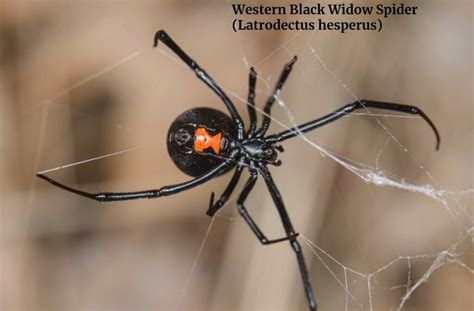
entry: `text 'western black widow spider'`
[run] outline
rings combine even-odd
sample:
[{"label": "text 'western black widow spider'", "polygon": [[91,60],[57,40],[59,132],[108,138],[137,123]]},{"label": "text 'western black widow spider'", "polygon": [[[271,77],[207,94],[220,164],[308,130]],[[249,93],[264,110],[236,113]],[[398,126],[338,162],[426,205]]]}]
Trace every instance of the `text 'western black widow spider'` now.
[{"label": "text 'western black widow spider'", "polygon": [[[283,147],[276,144],[332,122],[358,109],[374,108],[401,112],[420,116],[430,125],[436,136],[436,150],[439,150],[440,136],[432,121],[418,107],[392,103],[362,100],[346,105],[327,115],[277,134],[265,136],[270,124],[271,107],[288,77],[297,58],[296,56],[285,66],[271,95],[265,104],[262,125],[257,130],[257,119],[254,100],[257,74],[252,67],[249,75],[248,110],[251,125],[246,130],[242,119],[232,102],[213,79],[170,38],[165,31],[161,30],[156,33],[154,40],[155,48],[160,40],[195,72],[196,76],[206,84],[223,102],[230,114],[230,118],[225,114],[212,108],[194,108],[186,111],[177,117],[170,127],[167,138],[167,144],[169,155],[178,168],[185,173],[196,178],[185,182],[151,190],[128,192],[112,192],[89,193],[67,186],[52,179],[39,172],[37,176],[62,189],[101,202],[154,198],[175,194],[190,189],[226,172],[235,167],[234,174],[218,201],[214,202],[214,191],[211,195],[207,215],[212,216],[224,205],[237,185],[244,167],[248,168],[250,176],[238,198],[237,205],[240,214],[262,244],[266,245],[284,241],[288,241],[295,252],[310,310],[316,310],[317,308],[301,247],[297,239],[298,234],[295,230],[285,207],[280,193],[268,169],[268,164],[280,167],[281,163],[278,159],[278,152],[284,152]],[[259,173],[263,178],[281,219],[286,236],[275,239],[268,239],[253,220],[243,204],[257,181]]]}]

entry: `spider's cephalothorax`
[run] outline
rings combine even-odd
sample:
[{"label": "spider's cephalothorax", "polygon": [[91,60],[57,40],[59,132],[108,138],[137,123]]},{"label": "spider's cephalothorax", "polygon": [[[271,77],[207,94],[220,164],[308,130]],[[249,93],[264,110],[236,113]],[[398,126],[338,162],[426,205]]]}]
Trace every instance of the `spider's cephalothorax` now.
[{"label": "spider's cephalothorax", "polygon": [[249,167],[256,168],[254,163],[260,163],[269,164],[277,166],[281,166],[281,161],[277,159],[278,155],[278,151],[283,152],[284,150],[282,146],[270,143],[263,139],[257,138],[251,138],[243,141],[238,145],[240,152],[243,156],[244,161]]},{"label": "spider's cephalothorax", "polygon": [[[316,304],[301,247],[297,239],[298,235],[295,231],[286,209],[281,195],[268,169],[268,164],[278,165],[282,163],[277,159],[278,151],[283,151],[282,147],[275,144],[323,126],[360,109],[374,108],[395,111],[420,116],[430,125],[436,136],[436,149],[439,148],[440,138],[437,130],[431,120],[417,107],[392,103],[363,100],[348,104],[327,115],[277,134],[265,136],[270,124],[271,107],[292,69],[296,56],[285,66],[277,82],[272,94],[268,99],[264,108],[264,115],[261,127],[257,130],[257,121],[254,101],[256,81],[256,71],[251,67],[249,78],[248,109],[250,120],[249,129],[244,129],[244,124],[233,103],[212,78],[173,41],[164,31],[160,30],[155,34],[155,48],[160,41],[170,48],[223,102],[231,116],[210,108],[195,108],[182,113],[172,124],[168,134],[167,143],[170,156],[179,169],[185,173],[195,177],[189,181],[156,189],[130,192],[110,192],[90,193],[62,184],[39,172],[37,176],[60,188],[97,201],[116,201],[158,197],[176,194],[199,185],[235,167],[234,173],[228,185],[218,200],[214,203],[214,193],[212,193],[207,215],[212,216],[226,203],[238,182],[245,166],[249,171],[250,175],[237,200],[237,206],[240,214],[261,243],[266,245],[285,241],[289,242],[296,256],[308,305],[311,310],[316,310]],[[248,195],[252,190],[259,175],[263,178],[281,219],[285,233],[284,238],[268,239],[254,221],[244,204]]]},{"label": "spider's cephalothorax", "polygon": [[208,171],[222,163],[229,156],[228,152],[236,137],[236,131],[232,124],[232,120],[225,114],[212,108],[200,107],[187,110],[176,118],[171,125],[167,137],[167,146],[169,155],[177,167],[186,174],[196,177]]}]

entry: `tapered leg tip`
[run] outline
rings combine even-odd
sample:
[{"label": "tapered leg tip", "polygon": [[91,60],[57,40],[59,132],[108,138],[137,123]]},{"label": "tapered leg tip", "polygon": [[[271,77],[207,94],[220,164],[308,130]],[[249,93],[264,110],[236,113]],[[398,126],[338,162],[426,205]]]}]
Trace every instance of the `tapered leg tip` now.
[{"label": "tapered leg tip", "polygon": [[157,47],[158,45],[159,40],[165,38],[167,35],[165,31],[164,30],[160,30],[156,32],[154,39],[154,47]]}]

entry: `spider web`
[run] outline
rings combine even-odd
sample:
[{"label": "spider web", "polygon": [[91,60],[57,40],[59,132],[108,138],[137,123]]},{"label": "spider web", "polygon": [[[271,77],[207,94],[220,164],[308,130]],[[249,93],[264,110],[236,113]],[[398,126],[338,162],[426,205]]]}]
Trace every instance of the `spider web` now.
[{"label": "spider web", "polygon": [[[472,197],[472,189],[457,192],[444,190],[427,169],[413,159],[409,151],[400,141],[379,119],[374,118],[378,125],[389,137],[387,141],[393,141],[405,152],[408,160],[413,161],[428,178],[428,183],[424,184],[413,183],[377,167],[373,167],[345,158],[326,149],[312,139],[301,133],[301,137],[306,143],[314,148],[324,157],[329,158],[360,178],[363,182],[381,187],[390,187],[427,196],[446,209],[447,213],[457,225],[459,230],[459,235],[448,244],[446,248],[437,253],[429,254],[399,255],[394,259],[380,264],[368,272],[355,269],[349,264],[345,264],[302,234],[303,240],[314,256],[334,278],[345,293],[345,309],[364,309],[373,310],[387,307],[377,301],[378,297],[374,293],[377,288],[385,286],[377,282],[394,266],[399,265],[404,266],[407,271],[406,283],[394,284],[389,289],[404,289],[404,293],[390,305],[390,309],[401,310],[417,290],[432,277],[437,270],[451,264],[456,265],[472,274],[474,270],[464,262],[466,246],[472,244],[472,210],[470,206],[460,204],[458,199],[463,196]],[[309,41],[306,47],[329,76],[335,80],[346,93],[355,101],[360,101],[359,97],[334,73],[322,59],[313,45]],[[277,101],[285,112],[292,126],[296,126],[297,124],[289,106],[282,97],[278,96]],[[427,263],[421,276],[413,277],[412,272],[412,263],[421,261]],[[356,280],[367,286],[367,292],[360,296],[351,284]],[[291,57],[285,43],[281,48]],[[388,117],[395,117],[392,115],[381,115]],[[342,269],[344,276],[339,276]],[[368,115],[376,116],[367,111]],[[266,90],[270,93],[270,87]],[[280,123],[284,128],[288,127]],[[383,150],[381,149],[377,158]]]},{"label": "spider web", "polygon": [[[423,145],[434,146],[434,139],[420,118],[368,110],[347,117],[330,126],[331,130],[321,129],[323,140],[315,133],[301,134],[295,143],[283,154],[284,164],[274,174],[280,188],[290,213],[306,247],[305,254],[312,276],[312,282],[320,307],[324,310],[377,310],[381,309],[402,310],[414,299],[413,306],[424,307],[415,297],[433,279],[439,284],[439,276],[456,279],[458,274],[469,277],[467,290],[455,282],[453,286],[459,286],[459,293],[469,293],[469,285],[472,289],[472,243],[474,231],[472,212],[472,197],[474,190],[463,185],[448,191],[441,175],[431,172],[436,163],[436,153],[429,167],[425,167],[427,152],[416,150]],[[272,115],[272,131],[282,131],[334,110],[343,104],[372,97],[358,92],[346,79],[344,72],[336,69],[337,63],[326,60],[327,55],[318,43],[320,32],[292,34],[260,58],[249,54],[251,35],[241,34],[238,42],[242,72],[248,71],[251,65],[255,67],[259,75],[257,91],[257,104],[260,108],[264,99],[269,96],[283,64],[295,54],[301,56],[290,77],[287,87],[277,95]],[[351,219],[359,206],[342,195],[350,186],[335,182],[332,191],[338,202],[337,212],[311,213],[311,217],[323,217],[334,224],[334,218],[349,226],[342,239],[320,222],[304,221],[304,213],[312,209],[334,209],[329,202],[327,207],[308,195],[309,208],[293,209],[294,203],[304,204],[305,200],[295,202],[291,193],[301,194],[290,186],[289,175],[279,175],[278,171],[296,170],[299,166],[290,166],[291,158],[299,159],[297,150],[310,147],[304,152],[313,160],[319,153],[322,166],[341,167],[343,178],[351,179],[350,175],[355,176],[359,187],[372,204],[367,211],[375,214],[364,217],[362,209],[357,218]],[[89,83],[151,54],[155,57],[164,57],[178,68],[185,66],[168,50],[162,46],[157,51],[133,51],[118,58],[107,66],[71,84],[26,112],[35,114],[41,109],[40,129],[36,145],[35,171],[39,171],[45,158],[44,137],[51,109],[60,109],[62,99],[76,89],[92,87]],[[369,152],[369,160],[348,154],[329,138],[337,126],[344,123],[369,123],[376,126],[371,130],[385,133],[380,143]],[[404,217],[394,221],[398,232],[405,232],[408,240],[415,239],[416,243],[407,245],[390,235],[382,239],[388,246],[385,254],[378,254],[377,247],[381,245],[357,225],[356,221],[375,222],[375,226],[394,225],[384,219],[395,216],[398,210]],[[184,282],[179,289],[175,307],[186,309],[186,297],[192,293],[198,267],[202,262],[209,238],[216,223],[213,217],[206,230],[198,251],[194,254]],[[48,173],[122,154],[153,147],[137,144],[128,148],[43,170]],[[305,107],[329,98],[325,96],[319,101],[316,94],[325,86],[338,92],[338,99],[318,109],[319,114],[305,111]],[[394,150],[414,173],[405,179],[402,173],[391,170],[389,164],[385,164],[386,154]],[[409,147],[404,145],[415,138],[394,134],[400,119],[408,127],[412,127],[429,137]],[[247,274],[252,275],[247,282],[266,283],[272,271],[262,269],[262,259],[255,259]],[[225,83],[220,85],[232,98],[241,112],[245,111],[246,93]],[[290,268],[288,273],[292,275],[291,284],[284,288],[304,306],[297,269]],[[368,246],[355,241],[358,257],[353,258],[343,250],[344,239],[359,239],[369,239]],[[275,213],[268,198],[261,206],[250,199],[248,205],[252,213]],[[243,294],[240,308],[251,306],[258,308],[259,304],[253,301],[254,289],[251,285]],[[268,224],[273,221],[278,228],[278,220],[271,216],[260,215],[263,226],[278,235],[279,231]],[[379,206],[377,196],[402,197],[389,207]],[[446,226],[445,230],[439,231],[430,226],[421,226],[430,215],[437,218],[435,224]],[[429,234],[420,234],[421,230],[432,230],[431,234],[438,238],[447,233],[440,243],[430,243]],[[118,124],[112,124],[120,134],[135,130]],[[29,191],[28,206],[32,206],[36,195],[36,191]],[[237,246],[230,239],[227,253],[232,254]],[[176,39],[192,57],[193,52],[186,43]],[[259,255],[270,250],[255,243]],[[232,215],[226,226],[242,221]],[[440,128],[442,138],[441,147],[449,140]],[[330,178],[330,170],[322,169],[323,178]],[[267,196],[264,189],[259,189],[255,197]],[[237,191],[227,205],[235,205]],[[230,281],[225,275],[217,287]],[[293,102],[293,94],[301,91],[302,95]],[[341,248],[333,248],[330,244],[334,239]],[[291,253],[286,245],[281,247],[282,252]],[[321,166],[311,166],[307,171],[321,169]],[[423,103],[408,102],[424,109]],[[357,135],[357,141],[365,140],[364,135]],[[313,178],[314,184],[322,184],[321,180]],[[258,109],[259,120],[265,114]],[[286,263],[296,265],[291,257]],[[403,224],[408,218],[415,223]],[[217,217],[229,219],[226,213]],[[243,228],[242,232],[248,232],[244,225],[237,225]],[[314,80],[315,73],[323,80]],[[424,110],[429,116],[430,106]],[[23,230],[30,231],[30,223]],[[206,68],[206,64],[200,60],[200,65]],[[253,239],[248,233],[244,238]],[[269,287],[270,294],[276,290]],[[335,137],[342,137],[339,131]],[[408,209],[416,209],[413,214]],[[368,263],[360,262],[368,259]],[[257,292],[263,294],[264,289]]]},{"label": "spider web", "polygon": [[[356,269],[333,256],[306,236],[302,235],[303,240],[314,256],[329,273],[343,290],[345,294],[344,309],[365,309],[372,310],[388,307],[377,300],[384,300],[373,294],[379,288],[387,287],[391,290],[404,289],[397,300],[387,306],[391,309],[400,310],[405,306],[415,292],[424,284],[440,269],[450,265],[459,267],[472,275],[474,271],[465,260],[472,257],[472,235],[473,231],[472,206],[462,201],[468,197],[467,203],[472,197],[473,189],[454,191],[445,190],[426,168],[415,159],[403,144],[378,117],[390,117],[411,118],[404,116],[389,114],[376,114],[368,110],[366,114],[372,117],[378,125],[388,136],[387,142],[392,141],[405,153],[405,157],[417,167],[427,178],[427,182],[423,184],[410,182],[391,173],[379,168],[378,162],[385,146],[381,149],[377,155],[375,167],[348,159],[330,151],[301,132],[300,138],[320,153],[323,157],[327,157],[343,167],[358,177],[365,183],[374,185],[378,187],[388,187],[411,192],[426,196],[434,201],[440,207],[446,209],[446,214],[457,227],[458,234],[437,252],[429,253],[416,253],[412,255],[400,254],[394,259],[380,262],[369,272]],[[331,70],[331,64],[326,64],[310,38],[293,52],[288,51],[296,35],[291,37],[275,50],[262,59],[262,63],[278,53],[286,54],[288,59],[306,49],[328,76],[346,92],[353,101],[361,100],[342,79]],[[297,121],[284,97],[280,92],[275,99],[286,115],[286,122],[273,118],[271,119],[283,128],[288,129],[302,123]],[[378,280],[384,278],[384,274],[388,274],[394,266],[404,267],[407,272],[406,282],[389,286],[381,284]],[[270,97],[277,76],[268,76],[260,93]],[[420,275],[415,276],[412,271],[414,264],[421,262],[425,264],[424,268],[416,270]],[[301,71],[306,83],[314,87],[318,87],[306,76],[304,68],[296,68]],[[358,288],[362,285],[353,286],[354,282],[362,283],[367,288],[366,293],[361,295]],[[244,105],[246,100],[227,90]],[[250,63],[243,54],[243,61],[248,69]]]},{"label": "spider web", "polygon": [[[454,191],[444,190],[430,172],[411,156],[410,152],[378,117],[413,118],[409,116],[387,114],[377,114],[368,110],[364,113],[355,114],[355,116],[366,115],[373,117],[377,124],[388,136],[387,142],[392,141],[403,150],[408,161],[413,162],[427,178],[428,182],[424,184],[415,184],[382,169],[351,160],[335,153],[323,147],[305,134],[300,133],[300,138],[310,146],[319,152],[321,156],[329,158],[358,177],[365,183],[374,185],[378,187],[389,187],[411,192],[426,196],[433,200],[440,207],[444,208],[448,217],[455,223],[459,230],[458,234],[454,239],[447,243],[445,248],[436,253],[407,255],[399,254],[395,259],[379,264],[369,272],[363,272],[354,268],[349,264],[345,264],[319,246],[305,235],[301,235],[306,246],[310,249],[312,254],[329,273],[345,293],[344,309],[374,310],[387,307],[377,303],[378,297],[373,293],[377,288],[387,286],[377,282],[395,266],[404,266],[407,272],[406,282],[390,286],[389,290],[396,290],[403,289],[403,293],[388,308],[400,311],[416,291],[425,283],[440,269],[450,265],[456,266],[472,275],[474,271],[464,260],[472,255],[473,222],[472,213],[472,205],[460,203],[462,198],[472,198],[473,189]],[[304,48],[308,50],[330,78],[355,101],[361,100],[329,67],[320,56],[309,39]],[[297,122],[281,91],[276,97],[276,101],[286,115],[286,123],[273,117],[273,121],[285,129],[289,129],[302,123]],[[278,49],[271,52],[269,56],[279,51],[286,53],[289,60],[294,53],[289,52],[288,46],[294,37],[280,45]],[[276,77],[268,77],[261,93],[270,96]],[[417,262],[425,263],[421,275],[413,277],[412,266]],[[360,295],[354,287],[361,287],[351,285],[357,281],[367,287],[366,294]],[[226,90],[242,103],[246,102],[244,98],[238,96],[230,91]],[[249,68],[249,62],[243,55],[243,61]],[[377,155],[376,163],[383,151],[382,148]],[[258,110],[260,114],[265,114],[262,110]]]}]

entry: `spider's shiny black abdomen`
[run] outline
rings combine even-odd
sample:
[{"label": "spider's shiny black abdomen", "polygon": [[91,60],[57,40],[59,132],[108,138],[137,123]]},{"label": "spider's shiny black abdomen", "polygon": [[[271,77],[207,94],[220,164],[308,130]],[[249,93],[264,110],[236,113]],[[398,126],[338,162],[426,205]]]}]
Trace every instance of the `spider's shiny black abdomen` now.
[{"label": "spider's shiny black abdomen", "polygon": [[[171,125],[167,137],[167,147],[169,155],[175,164],[180,170],[188,175],[196,177],[209,171],[223,162],[225,159],[231,143],[235,140],[237,130],[233,126],[232,119],[219,110],[205,107],[201,107],[188,110],[178,116]],[[211,140],[208,143],[209,147],[199,151],[196,148],[197,129],[205,132]],[[232,168],[230,166],[226,171]]]}]

